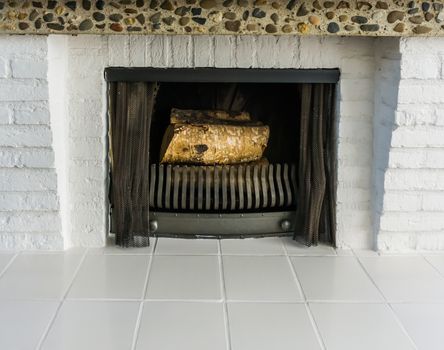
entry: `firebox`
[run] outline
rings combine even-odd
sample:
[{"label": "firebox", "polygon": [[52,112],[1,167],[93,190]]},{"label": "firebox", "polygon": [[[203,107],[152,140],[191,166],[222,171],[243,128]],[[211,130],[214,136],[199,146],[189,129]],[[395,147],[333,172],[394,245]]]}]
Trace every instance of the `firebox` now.
[{"label": "firebox", "polygon": [[335,246],[336,137],[335,102],[335,86],[339,78],[339,70],[237,69],[207,69],[106,68],[105,75],[108,85],[108,92],[111,232],[116,235],[116,244],[123,246],[147,246],[150,236],[163,236],[193,238],[236,238],[290,235],[308,245],[317,244],[320,240]]}]

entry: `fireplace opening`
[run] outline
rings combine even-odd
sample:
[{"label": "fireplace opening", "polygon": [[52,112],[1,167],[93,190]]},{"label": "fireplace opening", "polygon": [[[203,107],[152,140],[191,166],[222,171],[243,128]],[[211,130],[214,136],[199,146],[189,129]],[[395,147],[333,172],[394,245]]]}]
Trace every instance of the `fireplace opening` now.
[{"label": "fireplace opening", "polygon": [[320,240],[335,246],[335,187],[336,182],[335,127],[335,84],[340,76],[337,70],[170,69],[130,68],[107,68],[105,74],[108,84],[109,117],[110,201],[111,230],[116,236],[116,243],[123,246],[143,246],[149,244],[149,236],[165,236],[195,238],[262,237],[278,235],[290,235],[308,245],[317,244]]}]

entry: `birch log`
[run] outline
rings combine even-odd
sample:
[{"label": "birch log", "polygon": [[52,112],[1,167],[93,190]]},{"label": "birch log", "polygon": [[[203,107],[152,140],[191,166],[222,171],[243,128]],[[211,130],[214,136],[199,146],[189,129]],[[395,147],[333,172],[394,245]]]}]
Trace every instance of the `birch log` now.
[{"label": "birch log", "polygon": [[268,142],[269,134],[269,130],[268,126],[260,125],[233,125],[211,124],[190,124],[176,123],[169,126],[166,131],[162,142],[160,158],[162,163],[184,163],[209,165],[220,164],[231,164],[256,161],[261,158]]},{"label": "birch log", "polygon": [[249,122],[251,119],[249,112],[229,112],[217,110],[184,110],[173,108],[170,115],[170,123],[173,124],[179,123],[192,124],[225,124]]}]

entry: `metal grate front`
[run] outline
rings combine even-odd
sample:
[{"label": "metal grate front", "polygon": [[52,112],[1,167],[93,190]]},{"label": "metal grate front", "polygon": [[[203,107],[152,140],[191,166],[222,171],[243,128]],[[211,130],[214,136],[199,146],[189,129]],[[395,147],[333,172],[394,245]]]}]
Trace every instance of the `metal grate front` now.
[{"label": "metal grate front", "polygon": [[150,174],[150,207],[157,210],[192,212],[237,212],[260,211],[296,207],[296,187],[295,183],[296,169],[295,164],[282,164],[250,165],[208,166],[178,166],[159,164],[152,164]]}]

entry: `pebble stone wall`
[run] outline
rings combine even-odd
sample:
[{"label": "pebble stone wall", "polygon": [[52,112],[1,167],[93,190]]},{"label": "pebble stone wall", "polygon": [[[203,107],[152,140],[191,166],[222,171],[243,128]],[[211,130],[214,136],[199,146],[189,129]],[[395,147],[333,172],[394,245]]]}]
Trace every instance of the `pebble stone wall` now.
[{"label": "pebble stone wall", "polygon": [[334,1],[312,0],[283,0],[279,1],[265,0],[165,0],[67,1],[63,0],[35,1],[10,0],[12,1],[0,1],[0,33],[28,33],[37,34],[60,33],[73,33],[116,34],[123,33],[156,34],[226,34],[319,35],[362,36],[444,36],[444,4],[443,0],[417,1],[408,1],[398,0],[376,1],[338,0]]}]

